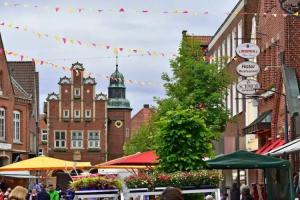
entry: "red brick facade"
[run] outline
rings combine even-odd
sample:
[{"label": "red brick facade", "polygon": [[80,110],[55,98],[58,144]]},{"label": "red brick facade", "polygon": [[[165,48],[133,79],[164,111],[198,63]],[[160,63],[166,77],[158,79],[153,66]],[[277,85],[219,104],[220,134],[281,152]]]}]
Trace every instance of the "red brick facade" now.
[{"label": "red brick facade", "polygon": [[46,123],[40,122],[41,129],[46,127],[48,135],[47,141],[40,140],[43,149],[43,153],[53,157],[67,160],[82,161],[88,161],[95,165],[114,158],[123,156],[123,144],[130,136],[130,123],[131,109],[113,108],[108,108],[107,97],[103,93],[95,94],[96,83],[94,78],[89,77],[83,78],[84,70],[83,65],[79,63],[72,64],[72,78],[64,77],[59,80],[59,94],[53,93],[49,94],[44,107]]},{"label": "red brick facade", "polygon": [[[34,137],[37,130],[35,125],[36,120],[37,108],[33,102],[37,102],[32,97],[38,95],[35,93],[37,85],[33,84],[28,88],[24,88],[24,84],[18,82],[22,77],[15,76],[19,72],[11,73],[9,71],[9,64],[7,61],[1,37],[0,35],[0,119],[0,166],[5,165],[18,160],[28,158],[31,153],[35,154],[36,147]],[[33,70],[33,76],[27,76],[26,79],[36,80],[36,76],[34,63],[25,63],[20,62],[19,64],[23,65],[22,70],[29,71]],[[32,89],[32,93],[29,93],[27,89]]]},{"label": "red brick facade", "polygon": [[149,104],[145,104],[143,108],[137,113],[132,117],[131,122],[131,129],[132,135],[136,134],[138,131],[144,124],[149,122],[152,116],[153,112],[153,111],[150,107],[149,109]]}]

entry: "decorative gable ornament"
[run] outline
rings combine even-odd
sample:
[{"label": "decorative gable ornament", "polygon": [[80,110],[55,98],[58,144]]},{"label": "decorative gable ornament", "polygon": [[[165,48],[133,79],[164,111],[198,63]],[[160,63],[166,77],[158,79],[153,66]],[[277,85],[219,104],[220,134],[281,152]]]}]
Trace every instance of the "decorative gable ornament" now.
[{"label": "decorative gable ornament", "polygon": [[47,98],[45,99],[48,101],[55,100],[59,100],[59,95],[53,92],[53,93],[48,94]]},{"label": "decorative gable ornament", "polygon": [[107,100],[107,95],[106,95],[102,93],[96,95],[96,100],[105,100],[103,101]]}]

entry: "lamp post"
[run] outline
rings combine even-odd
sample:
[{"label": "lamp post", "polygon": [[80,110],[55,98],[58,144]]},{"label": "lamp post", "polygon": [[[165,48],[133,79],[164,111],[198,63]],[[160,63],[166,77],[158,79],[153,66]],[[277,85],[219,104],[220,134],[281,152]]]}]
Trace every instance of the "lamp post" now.
[{"label": "lamp post", "polygon": [[286,94],[273,90],[263,89],[255,89],[257,90],[266,91],[264,92],[270,91],[268,92],[273,92],[284,97],[285,107],[284,105],[285,109],[285,131],[284,136],[286,144],[287,143],[289,142],[288,135],[288,111],[287,102],[287,98]]}]

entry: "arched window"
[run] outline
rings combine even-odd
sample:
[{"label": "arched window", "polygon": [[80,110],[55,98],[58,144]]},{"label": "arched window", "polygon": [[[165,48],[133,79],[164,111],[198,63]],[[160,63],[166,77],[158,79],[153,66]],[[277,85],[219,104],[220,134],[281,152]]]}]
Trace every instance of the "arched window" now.
[{"label": "arched window", "polygon": [[17,143],[21,142],[21,136],[20,132],[21,126],[21,113],[18,111],[14,111],[13,114],[13,122],[14,130],[13,128],[14,132],[13,137],[13,142],[17,142]]},{"label": "arched window", "polygon": [[6,116],[5,113],[5,109],[2,107],[0,107],[0,139],[3,139],[4,141],[5,137],[5,127],[6,129],[5,124],[5,120]]}]

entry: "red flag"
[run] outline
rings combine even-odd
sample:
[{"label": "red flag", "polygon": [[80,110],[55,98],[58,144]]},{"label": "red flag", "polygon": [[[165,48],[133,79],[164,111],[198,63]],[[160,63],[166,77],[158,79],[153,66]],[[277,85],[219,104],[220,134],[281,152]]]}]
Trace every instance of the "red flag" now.
[{"label": "red flag", "polygon": [[5,24],[3,21],[0,25],[4,26]]},{"label": "red flag", "polygon": [[144,10],[141,12],[145,13],[148,13],[148,10]]},{"label": "red flag", "polygon": [[151,56],[151,52],[147,51],[148,55]]},{"label": "red flag", "polygon": [[77,41],[80,46],[82,44],[81,41]]},{"label": "red flag", "polygon": [[205,15],[209,14],[207,10],[206,12],[202,13]]},{"label": "red flag", "polygon": [[35,59],[33,58],[32,57],[32,62],[35,63]]},{"label": "red flag", "polygon": [[137,53],[137,50],[134,49],[133,52],[136,53]]},{"label": "red flag", "polygon": [[20,60],[23,61],[24,56],[22,55],[20,55]]},{"label": "red flag", "polygon": [[106,46],[106,49],[110,49],[110,46]]},{"label": "red flag", "polygon": [[126,9],[122,8],[118,11],[121,12],[125,12],[125,10]]},{"label": "red flag", "polygon": [[56,7],[55,10],[57,12],[61,9],[58,7]]},{"label": "red flag", "polygon": [[44,63],[45,62],[41,60],[40,64],[43,65]]},{"label": "red flag", "polygon": [[96,47],[96,44],[94,43],[91,44],[95,47]]},{"label": "red flag", "polygon": [[81,8],[79,8],[78,11],[80,12],[84,9]]},{"label": "red flag", "polygon": [[187,14],[190,13],[186,10],[182,12],[185,14]]},{"label": "red flag", "polygon": [[67,39],[66,38],[62,38],[64,45],[66,43]]},{"label": "red flag", "polygon": [[100,13],[104,10],[98,10],[98,13]]},{"label": "red flag", "polygon": [[123,48],[119,48],[120,51],[123,51]]}]

